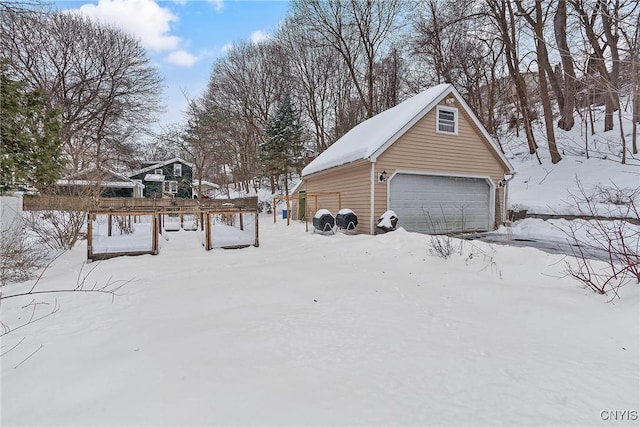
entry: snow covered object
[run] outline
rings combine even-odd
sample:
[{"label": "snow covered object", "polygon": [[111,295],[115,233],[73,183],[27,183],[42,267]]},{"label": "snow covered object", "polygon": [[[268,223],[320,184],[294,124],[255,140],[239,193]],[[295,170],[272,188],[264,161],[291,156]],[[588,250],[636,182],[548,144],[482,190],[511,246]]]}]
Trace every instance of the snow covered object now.
[{"label": "snow covered object", "polygon": [[352,209],[342,208],[336,216],[336,224],[338,228],[348,231],[354,230],[357,226],[358,222],[358,218]]},{"label": "snow covered object", "polygon": [[335,224],[335,220],[333,216],[329,210],[325,209],[321,209],[316,212],[313,218],[313,225],[315,230],[322,232],[333,231]]},{"label": "snow covered object", "polygon": [[386,233],[386,232],[395,230],[398,222],[398,218],[396,214],[393,210],[386,210],[380,217],[378,221],[377,228],[380,232]]}]

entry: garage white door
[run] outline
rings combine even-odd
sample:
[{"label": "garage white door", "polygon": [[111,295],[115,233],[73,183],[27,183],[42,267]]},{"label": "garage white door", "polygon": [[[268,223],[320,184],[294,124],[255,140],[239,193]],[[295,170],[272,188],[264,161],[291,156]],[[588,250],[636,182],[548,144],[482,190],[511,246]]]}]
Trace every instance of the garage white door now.
[{"label": "garage white door", "polygon": [[485,178],[477,178],[423,175],[400,173],[393,176],[389,182],[389,208],[395,212],[399,220],[398,225],[409,231],[433,234],[441,234],[468,231],[484,231],[489,230],[492,216],[491,199],[491,186]]}]

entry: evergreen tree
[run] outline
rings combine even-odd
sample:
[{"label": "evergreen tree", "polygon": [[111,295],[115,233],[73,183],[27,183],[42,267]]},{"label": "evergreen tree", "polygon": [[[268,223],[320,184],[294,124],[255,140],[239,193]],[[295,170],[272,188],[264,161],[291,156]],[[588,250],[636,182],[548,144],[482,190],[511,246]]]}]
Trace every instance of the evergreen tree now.
[{"label": "evergreen tree", "polygon": [[265,175],[276,177],[284,173],[285,178],[285,192],[288,196],[288,176],[291,170],[296,170],[299,174],[302,168],[303,154],[302,127],[299,122],[299,114],[294,108],[291,102],[290,96],[287,94],[282,102],[278,107],[275,114],[269,121],[265,130],[266,136],[266,140],[260,146],[259,160]]},{"label": "evergreen tree", "polygon": [[12,183],[27,183],[41,187],[45,187],[53,184],[60,174],[63,164],[60,158],[60,148],[61,144],[59,135],[60,123],[59,114],[49,107],[48,98],[41,91],[29,89],[25,83],[21,81],[12,80],[7,71],[6,65],[0,63],[0,186],[10,187]]}]

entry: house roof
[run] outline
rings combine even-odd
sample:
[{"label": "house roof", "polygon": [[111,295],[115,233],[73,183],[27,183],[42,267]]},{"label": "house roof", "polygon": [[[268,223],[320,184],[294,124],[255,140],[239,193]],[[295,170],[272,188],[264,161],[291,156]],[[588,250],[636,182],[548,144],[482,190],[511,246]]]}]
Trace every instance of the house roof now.
[{"label": "house roof", "polygon": [[359,124],[338,140],[302,170],[303,177],[308,175],[363,159],[374,161],[381,154],[412,126],[436,106],[439,102],[452,93],[470,116],[486,138],[490,142],[491,146],[510,171],[514,170],[508,161],[495,146],[493,139],[484,128],[470,108],[451,84],[440,84],[426,90],[383,112]]},{"label": "house roof", "polygon": [[[206,191],[215,189],[219,189],[221,187],[217,184],[209,181],[203,180],[202,179],[201,183],[203,191]],[[192,182],[192,186],[195,190],[196,189],[198,188],[199,182],[198,180],[193,180]]]},{"label": "house roof", "polygon": [[60,186],[79,185],[92,185],[99,182],[102,187],[111,187],[130,188],[139,187],[144,188],[144,184],[140,183],[112,170],[106,169],[99,169],[94,168],[81,171],[56,181],[56,185]]},{"label": "house roof", "polygon": [[[187,165],[193,169],[195,165],[182,159],[177,157],[171,159],[152,164],[141,169],[130,172],[127,175],[130,177],[138,175],[152,170],[157,169],[172,163],[178,162]],[[147,163],[149,162],[144,162]]]},{"label": "house roof", "polygon": [[165,178],[165,176],[160,174],[146,174],[144,178],[144,181],[159,182],[164,182]]}]

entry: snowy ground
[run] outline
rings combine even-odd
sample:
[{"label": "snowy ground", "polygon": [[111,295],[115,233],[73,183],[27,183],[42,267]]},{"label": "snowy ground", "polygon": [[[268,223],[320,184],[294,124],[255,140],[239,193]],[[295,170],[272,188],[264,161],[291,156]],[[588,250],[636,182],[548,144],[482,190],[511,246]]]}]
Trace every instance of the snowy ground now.
[{"label": "snowy ground", "polygon": [[[179,231],[162,243],[161,254],[117,258],[83,267],[86,251],[83,245],[63,255],[52,266],[37,289],[71,288],[94,267],[86,281],[89,285],[133,279],[112,302],[110,294],[61,294],[40,296],[36,301],[53,303],[55,296],[61,309],[54,315],[3,336],[2,344],[2,425],[306,425],[313,424],[368,425],[637,425],[637,421],[602,422],[602,411],[639,410],[638,285],[626,285],[614,302],[580,288],[576,282],[564,276],[564,258],[531,249],[463,242],[462,253],[445,260],[428,254],[430,237],[400,231],[378,236],[323,235],[304,232],[304,224],[273,223],[269,214],[260,219],[260,248],[203,251],[197,232]],[[31,314],[31,297],[3,300],[2,320],[9,328],[21,325]],[[2,292],[18,292],[26,285],[11,285]],[[54,307],[39,305],[38,314]]]},{"label": "snowy ground", "polygon": [[509,206],[515,210],[525,209],[532,213],[545,214],[568,214],[575,215],[592,213],[584,203],[585,196],[591,200],[598,215],[614,217],[630,217],[627,209],[610,203],[620,197],[635,196],[636,206],[640,206],[640,155],[631,153],[632,128],[629,111],[624,115],[625,137],[628,147],[626,165],[621,165],[621,150],[620,133],[616,117],[616,126],[614,130],[607,132],[602,131],[604,107],[595,109],[596,134],[592,136],[589,128],[586,132],[580,118],[576,116],[577,123],[571,131],[555,130],[556,137],[563,159],[555,165],[551,163],[542,123],[534,122],[534,132],[540,148],[538,151],[542,162],[540,166],[535,156],[529,154],[523,132],[516,139],[512,131],[503,137],[505,150],[508,158],[518,173],[510,183]]},{"label": "snowy ground", "polygon": [[[83,288],[124,285],[116,297],[101,293],[54,293],[2,299],[1,311],[1,425],[617,425],[638,425],[640,394],[640,286],[632,282],[620,289],[620,298],[592,294],[566,275],[566,263],[576,260],[531,249],[455,240],[456,254],[447,260],[429,254],[431,237],[399,231],[377,236],[322,235],[304,231],[304,225],[294,221],[288,228],[279,213],[276,225],[269,214],[260,217],[260,248],[203,250],[201,232],[183,231],[165,233],[159,254],[117,258],[85,265],[86,241],[53,262],[35,291]],[[616,214],[616,205],[607,204],[605,187],[617,187],[631,193],[640,186],[640,162],[630,154],[628,165],[620,165],[615,153],[619,134],[599,133],[589,139],[590,160],[586,160],[581,126],[566,134],[558,132],[564,160],[552,166],[540,137],[542,166],[520,144],[503,140],[508,156],[518,173],[511,183],[511,207],[537,213],[584,213],[571,197],[580,197],[579,183],[603,215]],[[581,239],[594,240],[587,232],[589,222],[528,219],[496,231],[498,235],[565,243],[570,226]],[[2,287],[3,297],[26,291],[34,281]],[[628,227],[630,242],[638,247],[639,227]],[[271,193],[261,188],[259,200],[271,200]],[[54,315],[28,323],[55,310]]]}]

